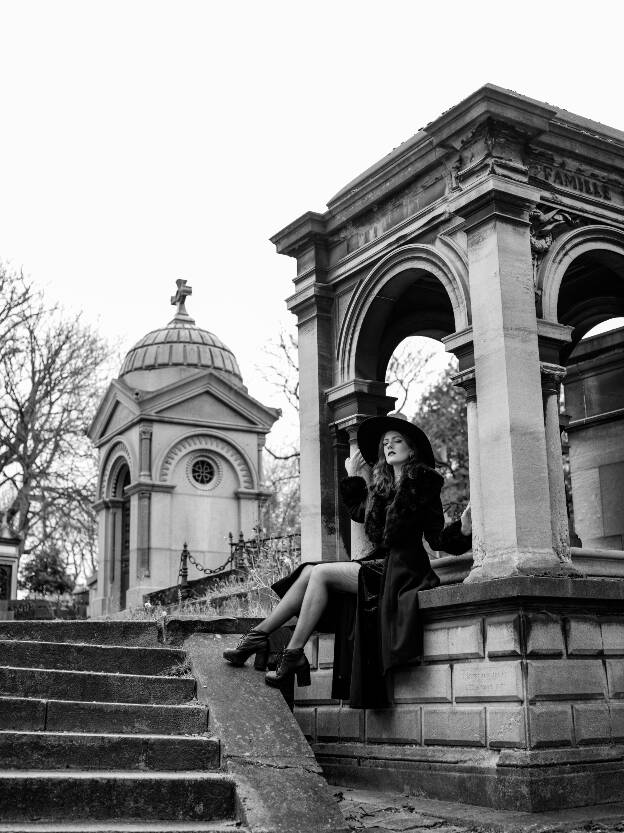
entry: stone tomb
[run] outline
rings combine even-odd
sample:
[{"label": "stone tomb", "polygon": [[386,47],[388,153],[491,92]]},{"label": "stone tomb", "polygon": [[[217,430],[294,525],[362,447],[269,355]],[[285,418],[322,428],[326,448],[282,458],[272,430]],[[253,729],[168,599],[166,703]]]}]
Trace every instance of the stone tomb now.
[{"label": "stone tomb", "polygon": [[[332,648],[320,637],[313,687],[299,691],[298,715],[332,779],[422,789],[428,794],[527,810],[613,801],[624,780],[622,663],[624,657],[621,510],[624,500],[619,475],[608,463],[624,459],[621,413],[580,414],[577,395],[587,374],[620,367],[623,348],[621,341],[592,365],[582,339],[595,325],[624,315],[624,133],[488,84],[432,122],[335,194],[324,213],[308,212],[272,237],[278,252],[296,259],[295,290],[288,303],[299,325],[302,522],[303,559],[339,560],[357,556],[367,546],[361,525],[351,524],[337,497],[346,457],[354,450],[358,426],[365,417],[391,412],[395,401],[386,395],[385,370],[393,351],[404,338],[418,334],[440,339],[459,361],[455,382],[466,390],[474,558],[464,582],[423,593],[427,652],[423,665],[398,672],[394,679],[395,706],[383,713],[361,712],[327,700]],[[573,503],[585,546],[571,551],[561,441],[559,394],[570,368],[570,456]],[[596,475],[600,480],[601,519],[592,514]],[[584,578],[585,565],[591,568],[614,579]]]}]

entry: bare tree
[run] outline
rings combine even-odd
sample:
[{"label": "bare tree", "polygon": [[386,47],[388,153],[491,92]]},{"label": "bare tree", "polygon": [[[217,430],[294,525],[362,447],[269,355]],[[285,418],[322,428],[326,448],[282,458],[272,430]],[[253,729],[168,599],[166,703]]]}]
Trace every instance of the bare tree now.
[{"label": "bare tree", "polygon": [[[104,340],[77,317],[65,317],[58,308],[46,306],[43,297],[28,286],[20,275],[12,275],[4,269],[0,290],[0,321],[4,320],[10,328],[10,345],[0,352],[0,490],[11,489],[13,498],[7,512],[11,528],[20,538],[20,554],[60,551],[73,575],[94,564],[94,513],[90,506],[94,495],[96,468],[95,455],[86,438],[86,430],[101,394],[101,370],[110,352]],[[22,304],[13,307],[16,297]]]}]

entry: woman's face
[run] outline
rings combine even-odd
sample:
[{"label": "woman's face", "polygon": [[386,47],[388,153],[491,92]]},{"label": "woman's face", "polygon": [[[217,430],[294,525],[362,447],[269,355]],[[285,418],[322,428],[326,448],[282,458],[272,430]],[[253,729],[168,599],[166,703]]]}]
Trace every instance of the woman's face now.
[{"label": "woman's face", "polygon": [[383,451],[386,462],[390,465],[404,464],[412,455],[412,449],[403,435],[396,431],[388,431],[383,435],[382,442]]}]

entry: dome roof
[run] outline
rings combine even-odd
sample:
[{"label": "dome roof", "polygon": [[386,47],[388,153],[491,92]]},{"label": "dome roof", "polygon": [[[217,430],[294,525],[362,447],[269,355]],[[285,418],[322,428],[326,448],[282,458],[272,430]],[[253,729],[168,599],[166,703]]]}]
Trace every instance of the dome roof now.
[{"label": "dome roof", "polygon": [[218,337],[206,330],[197,327],[194,320],[186,311],[184,305],[185,296],[190,294],[191,287],[185,287],[186,281],[178,280],[178,293],[172,297],[172,302],[178,305],[177,313],[167,326],[151,331],[137,342],[126,355],[119,374],[119,378],[136,371],[163,369],[173,367],[185,367],[191,369],[210,369],[228,374],[242,385],[242,377],[234,354]]}]

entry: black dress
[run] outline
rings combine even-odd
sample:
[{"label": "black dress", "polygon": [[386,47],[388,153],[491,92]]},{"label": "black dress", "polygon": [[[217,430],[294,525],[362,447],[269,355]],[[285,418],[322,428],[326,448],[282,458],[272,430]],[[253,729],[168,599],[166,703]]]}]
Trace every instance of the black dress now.
[{"label": "black dress", "polygon": [[[380,708],[390,705],[388,670],[417,660],[422,655],[422,626],[418,604],[418,592],[439,585],[439,578],[433,570],[422,542],[423,534],[432,549],[458,554],[470,549],[471,537],[462,535],[459,520],[445,529],[440,494],[443,478],[434,470],[422,464],[405,467],[397,488],[387,498],[377,494],[361,477],[348,477],[341,482],[341,494],[353,520],[364,523],[367,536],[371,543],[371,552],[359,560],[358,594],[332,593],[317,630],[335,633],[332,698],[348,700],[353,708]],[[272,586],[281,598],[307,565],[325,562],[307,562]]]}]

